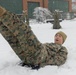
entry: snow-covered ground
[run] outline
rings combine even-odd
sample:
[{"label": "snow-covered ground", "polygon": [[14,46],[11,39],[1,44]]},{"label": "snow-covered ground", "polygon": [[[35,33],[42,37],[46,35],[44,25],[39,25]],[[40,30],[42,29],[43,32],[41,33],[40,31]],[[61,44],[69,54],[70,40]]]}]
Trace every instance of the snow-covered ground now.
[{"label": "snow-covered ground", "polygon": [[48,66],[43,67],[45,68],[41,68],[38,70],[31,70],[31,68],[23,67],[17,64],[21,61],[20,60],[17,55],[16,55],[12,49],[9,45],[7,41],[5,40],[1,34],[0,35],[0,75],[76,75],[76,19],[72,20],[65,20],[60,23],[60,24],[62,27],[62,29],[52,29],[52,26],[54,26],[50,23],[46,23],[42,24],[44,23],[39,23],[39,24],[35,22],[31,22],[30,25],[33,31],[37,37],[40,41],[40,42],[44,43],[47,42],[51,43],[49,42],[53,42],[55,33],[58,31],[64,31],[67,35],[68,36],[64,44],[62,45],[66,46],[66,47],[68,50],[68,58],[65,64],[59,67],[57,66],[50,66],[52,65]]}]

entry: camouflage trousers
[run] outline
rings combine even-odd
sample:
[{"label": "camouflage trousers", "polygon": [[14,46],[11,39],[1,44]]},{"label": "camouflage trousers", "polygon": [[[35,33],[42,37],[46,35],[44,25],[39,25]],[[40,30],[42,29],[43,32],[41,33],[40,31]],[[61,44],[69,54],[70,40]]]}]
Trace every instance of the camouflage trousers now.
[{"label": "camouflage trousers", "polygon": [[39,54],[41,51],[41,49],[44,47],[42,45],[33,33],[29,25],[26,25],[24,22],[20,21],[20,20],[17,16],[17,15],[7,11],[1,18],[0,16],[0,32],[3,36],[8,42],[12,48],[22,61],[24,61],[27,65],[27,63],[30,64],[38,64],[39,62],[38,63],[39,59],[37,62],[37,58]]}]

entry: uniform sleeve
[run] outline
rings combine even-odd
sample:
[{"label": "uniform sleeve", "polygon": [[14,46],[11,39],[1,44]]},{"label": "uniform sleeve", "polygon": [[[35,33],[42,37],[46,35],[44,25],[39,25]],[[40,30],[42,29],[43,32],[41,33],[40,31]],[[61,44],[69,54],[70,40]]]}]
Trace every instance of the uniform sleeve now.
[{"label": "uniform sleeve", "polygon": [[60,45],[59,45],[52,43],[50,44],[46,44],[46,48],[47,52],[48,55],[46,64],[53,65],[57,65],[58,66],[62,65],[66,62],[67,56],[68,53],[66,48]]},{"label": "uniform sleeve", "polygon": [[64,64],[66,62],[67,56],[68,53],[66,48],[64,47],[62,47],[57,53],[54,57],[54,60],[55,64],[59,66]]},{"label": "uniform sleeve", "polygon": [[57,54],[57,51],[58,53],[61,48],[61,45],[60,45],[53,43],[49,43],[51,44],[47,43],[46,45],[46,49],[48,53],[48,55],[53,56]]}]

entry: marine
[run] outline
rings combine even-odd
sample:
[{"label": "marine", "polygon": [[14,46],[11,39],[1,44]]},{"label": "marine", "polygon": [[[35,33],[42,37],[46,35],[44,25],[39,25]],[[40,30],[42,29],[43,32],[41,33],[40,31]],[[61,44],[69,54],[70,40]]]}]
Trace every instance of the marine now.
[{"label": "marine", "polygon": [[16,53],[23,63],[23,64],[33,67],[33,68],[37,66],[40,68],[41,67],[43,67],[47,65],[55,65],[59,66],[64,64],[66,61],[68,53],[66,47],[62,46],[62,45],[65,41],[67,37],[67,36],[64,32],[60,31],[55,34],[55,42],[53,43],[41,43],[37,38],[31,29],[31,27],[23,22],[23,21],[20,20],[17,15],[5,9],[4,7],[0,6],[0,32],[10,45],[15,53]]}]

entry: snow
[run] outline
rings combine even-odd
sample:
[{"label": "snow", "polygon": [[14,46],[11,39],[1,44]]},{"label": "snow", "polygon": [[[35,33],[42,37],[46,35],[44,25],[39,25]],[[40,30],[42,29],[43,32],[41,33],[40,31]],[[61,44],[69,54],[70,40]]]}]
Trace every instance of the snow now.
[{"label": "snow", "polygon": [[59,67],[58,66],[54,66],[48,65],[43,68],[41,68],[38,70],[32,70],[32,69],[27,67],[23,67],[19,65],[19,61],[20,63],[21,61],[18,57],[14,52],[8,43],[3,37],[0,33],[0,75],[75,75],[76,73],[76,43],[75,45],[76,41],[76,19],[72,20],[65,20],[60,23],[60,24],[62,27],[62,29],[52,29],[52,26],[54,26],[50,23],[42,23],[30,22],[31,29],[32,29],[35,35],[36,35],[40,42],[44,43],[47,42],[53,42],[55,33],[59,31],[64,31],[67,35],[68,36],[64,44],[62,45],[66,46],[66,47],[68,50],[68,58],[65,64]]}]

